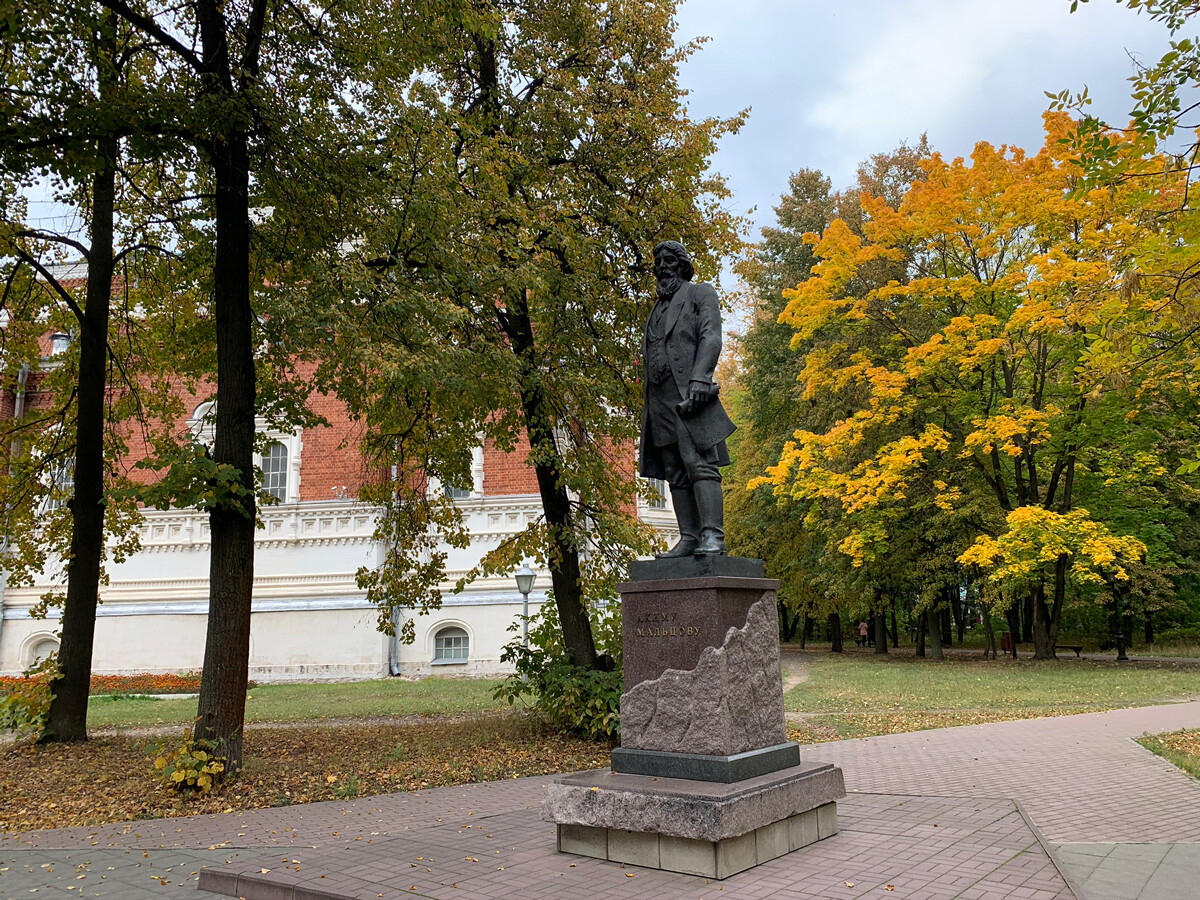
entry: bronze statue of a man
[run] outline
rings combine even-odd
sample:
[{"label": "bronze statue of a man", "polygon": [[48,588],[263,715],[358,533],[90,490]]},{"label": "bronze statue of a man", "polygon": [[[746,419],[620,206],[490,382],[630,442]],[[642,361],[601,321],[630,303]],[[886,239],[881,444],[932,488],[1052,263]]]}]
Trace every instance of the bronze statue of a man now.
[{"label": "bronze statue of a man", "polygon": [[726,439],[736,429],[717,398],[719,388],[712,378],[722,348],[721,319],[717,294],[711,283],[691,284],[695,269],[685,248],[676,241],[662,241],[653,250],[658,299],[645,325],[642,351],[645,401],[639,451],[639,472],[645,477],[668,481],[681,538],[663,557],[669,558],[696,555],[722,555],[727,552],[723,527],[723,500],[719,467],[730,463]]}]

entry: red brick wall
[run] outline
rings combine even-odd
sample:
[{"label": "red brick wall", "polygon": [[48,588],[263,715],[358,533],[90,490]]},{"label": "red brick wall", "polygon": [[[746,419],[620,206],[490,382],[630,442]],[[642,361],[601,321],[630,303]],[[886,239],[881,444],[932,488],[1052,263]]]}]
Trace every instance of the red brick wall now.
[{"label": "red brick wall", "polygon": [[372,473],[359,450],[359,445],[363,432],[363,425],[350,419],[344,404],[338,398],[315,392],[309,399],[309,408],[329,421],[329,426],[304,429],[302,434],[300,501],[315,501],[336,499],[344,488],[348,497],[356,498],[361,485],[377,479],[379,473]]},{"label": "red brick wall", "polygon": [[485,496],[499,496],[537,493],[538,489],[534,469],[526,462],[529,449],[527,440],[522,438],[518,443],[512,453],[507,454],[496,448],[491,440],[484,443],[484,480],[483,491]]}]

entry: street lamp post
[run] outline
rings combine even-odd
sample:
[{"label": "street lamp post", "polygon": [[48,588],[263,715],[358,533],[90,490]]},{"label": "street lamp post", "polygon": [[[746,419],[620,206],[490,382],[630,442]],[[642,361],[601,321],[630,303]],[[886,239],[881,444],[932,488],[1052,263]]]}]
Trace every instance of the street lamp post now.
[{"label": "street lamp post", "polygon": [[519,592],[523,595],[523,620],[522,624],[523,636],[523,647],[528,648],[528,639],[529,595],[534,585],[537,575],[529,568],[528,564],[524,564],[520,570],[515,574],[515,578]]}]

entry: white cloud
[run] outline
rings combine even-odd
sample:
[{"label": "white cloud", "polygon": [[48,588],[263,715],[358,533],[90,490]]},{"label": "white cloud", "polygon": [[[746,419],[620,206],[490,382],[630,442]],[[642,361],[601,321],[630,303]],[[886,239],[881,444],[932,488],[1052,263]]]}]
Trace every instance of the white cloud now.
[{"label": "white cloud", "polygon": [[713,39],[684,68],[682,76],[697,114],[726,115],[753,106],[750,122],[740,135],[725,140],[715,166],[729,177],[735,212],[757,206],[756,221],[765,225],[790,173],[802,167],[820,168],[839,186],[849,185],[860,160],[928,132],[933,145],[948,156],[967,155],[979,139],[1036,149],[1041,143],[1041,114],[1049,103],[1043,92],[1090,87],[1099,114],[1120,121],[1130,106],[1127,79],[1133,67],[1126,50],[1154,60],[1166,47],[1165,29],[1113,0],[1091,0],[1072,15],[1069,0],[845,0],[839,5],[818,0],[686,0],[679,13],[681,37],[707,33]]}]

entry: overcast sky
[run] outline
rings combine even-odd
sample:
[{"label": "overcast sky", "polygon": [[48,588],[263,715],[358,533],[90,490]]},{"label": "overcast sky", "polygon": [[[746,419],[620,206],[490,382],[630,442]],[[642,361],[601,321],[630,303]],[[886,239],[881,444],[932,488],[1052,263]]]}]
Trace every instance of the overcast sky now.
[{"label": "overcast sky", "polygon": [[714,164],[728,178],[733,194],[729,207],[741,215],[756,207],[753,229],[774,222],[773,208],[791,173],[801,168],[818,168],[831,177],[835,188],[851,186],[859,161],[928,132],[931,145],[947,157],[968,156],[977,141],[1020,146],[1034,152],[1042,145],[1041,115],[1050,103],[1043,92],[1088,87],[1095,113],[1113,122],[1127,122],[1133,56],[1153,63],[1168,46],[1166,28],[1112,0],[1092,0],[1072,14],[1067,0],[731,0],[684,0],[678,15],[680,41],[704,35],[711,40],[683,67],[682,78],[694,116],[727,116],[751,106],[748,124],[738,135],[725,138]]}]

